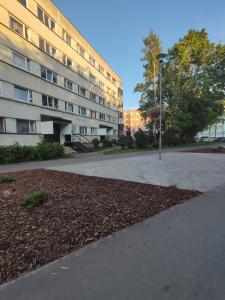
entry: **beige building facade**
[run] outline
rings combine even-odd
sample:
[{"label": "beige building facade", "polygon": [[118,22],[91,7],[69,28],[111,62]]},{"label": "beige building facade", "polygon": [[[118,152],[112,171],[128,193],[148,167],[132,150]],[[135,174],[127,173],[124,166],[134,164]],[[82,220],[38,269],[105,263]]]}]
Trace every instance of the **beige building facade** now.
[{"label": "beige building facade", "polygon": [[134,109],[130,109],[132,110],[125,110],[123,114],[124,118],[124,128],[125,134],[131,134],[133,137],[135,133],[136,132],[140,129],[142,129],[144,131],[146,131],[146,127],[144,126],[144,122],[142,117],[141,116],[139,111]]},{"label": "beige building facade", "polygon": [[102,139],[106,138],[110,139],[117,138],[119,133],[122,129],[122,109],[123,103],[122,98],[123,92],[121,79],[117,74],[63,15],[55,5],[49,0],[0,0],[0,145],[9,145],[17,142],[23,145],[34,145],[44,138],[49,141],[57,141],[61,143],[72,141],[79,135],[83,136],[89,140],[96,138]]}]

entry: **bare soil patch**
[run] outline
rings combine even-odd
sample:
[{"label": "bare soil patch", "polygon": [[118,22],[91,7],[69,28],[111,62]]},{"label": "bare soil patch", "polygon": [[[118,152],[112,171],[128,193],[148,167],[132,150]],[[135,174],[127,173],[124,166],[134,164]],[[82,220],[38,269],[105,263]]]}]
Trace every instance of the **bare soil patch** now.
[{"label": "bare soil patch", "polygon": [[[202,193],[196,191],[182,190],[175,187],[165,187],[131,182],[79,175],[51,170],[38,169],[4,174],[11,176],[16,180],[12,183],[0,183],[0,204],[1,208],[0,221],[0,283],[4,283],[50,262],[103,237],[114,233],[130,225],[143,220],[175,205],[182,203]],[[49,190],[48,196],[41,205],[29,210],[21,205],[21,199],[26,195],[39,190]]]}]

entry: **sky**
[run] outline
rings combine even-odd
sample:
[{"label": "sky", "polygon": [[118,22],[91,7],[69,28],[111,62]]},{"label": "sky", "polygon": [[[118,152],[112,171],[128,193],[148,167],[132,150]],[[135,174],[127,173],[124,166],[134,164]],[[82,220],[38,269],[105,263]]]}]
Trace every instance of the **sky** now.
[{"label": "sky", "polygon": [[139,82],[143,82],[143,62],[140,61],[142,54],[143,43],[142,41],[143,37],[147,36],[151,30],[155,31],[160,37],[164,51],[168,49],[191,29],[200,29],[205,28],[209,35],[210,40],[214,42],[221,42],[225,43],[225,0],[164,0],[158,1],[154,0],[116,0],[112,1],[100,0],[88,0],[84,1],[70,0],[52,0],[56,5],[71,22],[88,41],[104,58],[109,65],[119,74],[123,81],[124,97],[124,109],[133,108],[138,108],[140,96],[138,93],[133,93],[134,86]]}]

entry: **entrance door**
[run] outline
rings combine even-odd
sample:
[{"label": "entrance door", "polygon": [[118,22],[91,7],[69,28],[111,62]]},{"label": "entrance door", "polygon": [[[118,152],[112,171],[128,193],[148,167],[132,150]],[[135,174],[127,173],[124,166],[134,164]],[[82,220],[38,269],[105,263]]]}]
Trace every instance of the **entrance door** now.
[{"label": "entrance door", "polygon": [[54,133],[49,135],[45,135],[44,138],[46,141],[51,143],[56,142],[60,143],[60,124],[56,123],[53,123],[53,127]]}]

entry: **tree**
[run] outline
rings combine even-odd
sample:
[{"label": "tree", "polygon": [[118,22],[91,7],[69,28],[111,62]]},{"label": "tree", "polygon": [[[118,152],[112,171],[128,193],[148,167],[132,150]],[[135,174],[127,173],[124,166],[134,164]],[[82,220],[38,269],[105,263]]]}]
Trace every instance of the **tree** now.
[{"label": "tree", "polygon": [[135,143],[138,148],[146,148],[146,145],[147,147],[149,141],[148,136],[143,130],[140,129],[134,134],[135,138]]},{"label": "tree", "polygon": [[204,29],[200,31],[191,30],[168,51],[169,57],[164,69],[164,80],[163,84],[167,109],[166,110],[166,126],[175,128],[184,142],[188,142],[192,141],[197,133],[216,122],[223,113],[224,109],[223,101],[225,97],[224,93],[225,89],[225,76],[224,72],[225,62],[225,46],[220,44],[216,45],[209,41],[207,32]]},{"label": "tree", "polygon": [[145,121],[145,123],[149,129],[153,131],[154,138],[156,139],[156,118],[152,118],[151,113],[156,109],[157,105],[157,80],[159,72],[159,63],[157,57],[162,51],[160,39],[158,35],[157,36],[152,30],[149,35],[143,39],[143,41],[145,48],[141,51],[143,51],[143,58],[140,60],[145,62],[144,66],[144,83],[138,83],[133,91],[141,93],[140,110],[141,114]]}]

